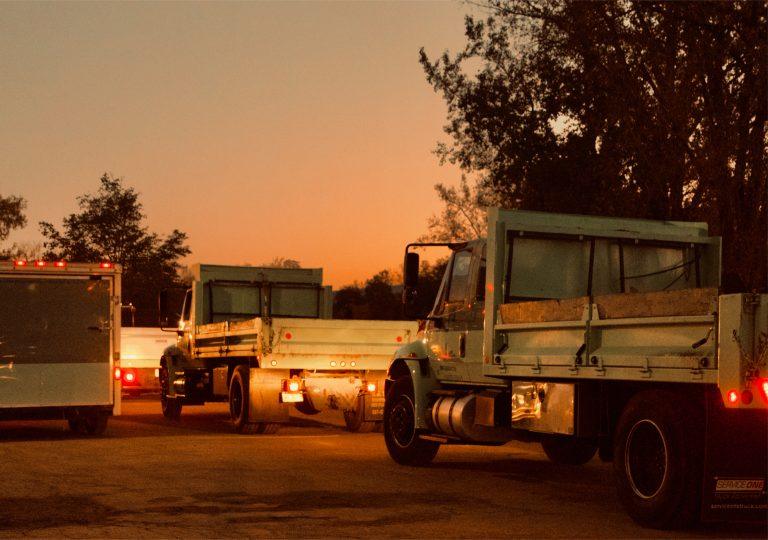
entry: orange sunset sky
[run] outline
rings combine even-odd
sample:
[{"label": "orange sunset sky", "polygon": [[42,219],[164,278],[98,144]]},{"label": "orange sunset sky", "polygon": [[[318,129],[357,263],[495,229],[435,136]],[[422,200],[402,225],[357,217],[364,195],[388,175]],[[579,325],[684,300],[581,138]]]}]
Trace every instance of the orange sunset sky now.
[{"label": "orange sunset sky", "polygon": [[457,2],[276,2],[272,3],[0,3],[0,156],[0,194],[26,197],[28,227],[13,233],[7,242],[41,241],[37,222],[44,219],[59,225],[64,216],[76,210],[76,196],[97,190],[99,176],[107,170],[140,191],[150,229],[165,235],[175,227],[188,233],[193,254],[184,263],[260,264],[279,256],[296,259],[305,267],[324,267],[326,282],[337,288],[401,264],[404,245],[426,231],[426,219],[441,208],[432,186],[439,181],[455,183],[461,175],[451,164],[441,167],[431,151],[444,136],[445,106],[426,81],[417,57],[422,45],[433,58],[445,49],[454,52],[463,45],[463,16],[474,8]]}]

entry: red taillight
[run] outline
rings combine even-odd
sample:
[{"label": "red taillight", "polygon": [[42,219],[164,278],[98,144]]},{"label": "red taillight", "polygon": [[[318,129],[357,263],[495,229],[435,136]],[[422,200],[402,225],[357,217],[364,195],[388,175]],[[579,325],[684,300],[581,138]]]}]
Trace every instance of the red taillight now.
[{"label": "red taillight", "polygon": [[298,393],[301,389],[301,383],[299,379],[287,379],[283,381],[283,391],[287,392]]},{"label": "red taillight", "polygon": [[376,383],[372,382],[368,382],[366,385],[366,389],[368,393],[375,393],[377,388]]},{"label": "red taillight", "polygon": [[17,267],[24,267],[28,264],[26,260],[15,260],[14,262],[14,266]]},{"label": "red taillight", "polygon": [[758,382],[758,383],[761,390],[763,400],[765,400],[768,404],[768,379],[761,379],[763,380]]},{"label": "red taillight", "polygon": [[115,380],[120,380],[121,378],[121,368],[119,367],[115,367],[114,370],[114,376]]},{"label": "red taillight", "polygon": [[100,268],[104,269],[108,269],[113,268],[113,263],[109,262],[101,262],[100,264]]},{"label": "red taillight", "polygon": [[56,261],[55,263],[54,261],[54,266],[58,268],[62,268],[66,267],[66,262],[64,261]]},{"label": "red taillight", "polygon": [[736,390],[732,390],[728,392],[727,397],[728,401],[732,404],[736,404],[739,400],[739,394]]},{"label": "red taillight", "polygon": [[136,381],[136,374],[130,371],[126,371],[123,375],[123,378],[124,382],[128,383],[132,383]]}]

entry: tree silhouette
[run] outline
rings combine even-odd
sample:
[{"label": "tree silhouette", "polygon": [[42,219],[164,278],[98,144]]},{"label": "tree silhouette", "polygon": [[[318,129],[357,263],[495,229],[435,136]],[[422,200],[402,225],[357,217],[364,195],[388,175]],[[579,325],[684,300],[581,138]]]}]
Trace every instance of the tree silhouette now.
[{"label": "tree silhouette", "polygon": [[[436,152],[441,161],[456,164],[475,181],[467,197],[458,198],[469,208],[483,198],[509,208],[674,220],[706,220],[712,233],[723,236],[724,273],[737,275],[748,289],[766,287],[768,212],[766,129],[768,102],[766,2],[570,2],[563,0],[490,0],[484,4],[490,14],[483,20],[466,17],[466,47],[453,56],[446,52],[434,60],[421,50],[421,62],[429,82],[448,104],[447,141],[438,145]],[[445,223],[437,216],[432,232]]]},{"label": "tree silhouette", "polygon": [[65,217],[61,231],[48,222],[40,222],[41,231],[45,238],[45,258],[50,259],[64,259],[80,262],[111,261],[123,265],[122,300],[124,304],[132,303],[136,310],[136,324],[142,326],[152,326],[157,324],[157,295],[162,288],[179,286],[180,259],[189,254],[190,250],[186,244],[187,234],[176,230],[164,238],[155,233],[150,233],[144,224],[145,218],[138,194],[133,188],[123,186],[122,180],[105,173],[100,179],[100,187],[96,194],[86,194],[78,198],[80,211]]}]

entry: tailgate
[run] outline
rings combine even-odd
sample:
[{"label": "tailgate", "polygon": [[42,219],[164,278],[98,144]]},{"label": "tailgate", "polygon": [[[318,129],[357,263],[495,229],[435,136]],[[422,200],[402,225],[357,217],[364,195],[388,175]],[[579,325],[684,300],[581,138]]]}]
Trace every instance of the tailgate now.
[{"label": "tailgate", "polygon": [[276,367],[325,370],[355,369],[372,370],[385,370],[397,348],[414,339],[417,332],[417,323],[410,321],[343,320],[278,318],[272,320],[271,350],[265,355],[263,367]]}]

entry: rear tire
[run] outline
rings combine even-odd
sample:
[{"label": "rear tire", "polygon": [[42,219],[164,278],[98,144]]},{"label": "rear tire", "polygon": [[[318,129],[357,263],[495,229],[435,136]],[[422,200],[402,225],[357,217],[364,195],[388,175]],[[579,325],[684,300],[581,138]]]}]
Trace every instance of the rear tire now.
[{"label": "rear tire", "polygon": [[542,440],[541,444],[544,451],[548,458],[555,463],[576,466],[586,464],[593,458],[597,451],[597,446],[570,436],[553,436]]},{"label": "rear tire", "polygon": [[301,402],[295,403],[295,408],[300,412],[307,415],[315,415],[321,412],[321,410],[315,407],[310,396],[309,391],[306,391],[303,396],[303,401]]},{"label": "rear tire", "polygon": [[355,410],[345,409],[343,412],[346,428],[349,432],[367,433],[371,432],[375,429],[377,422],[364,420],[365,400],[365,395],[361,395],[357,398]]},{"label": "rear tire", "polygon": [[159,374],[161,392],[160,397],[161,405],[161,409],[164,417],[170,420],[177,421],[180,419],[182,408],[182,402],[177,398],[169,397],[170,387],[169,374],[166,361],[162,359]]},{"label": "rear tire", "polygon": [[386,395],[384,411],[384,438],[389,453],[393,460],[401,465],[422,466],[429,464],[435,457],[440,447],[439,443],[419,438],[419,431],[415,426],[414,390],[412,381],[409,375],[403,375],[395,380],[390,387]]},{"label": "rear tire", "polygon": [[687,401],[667,391],[644,391],[633,397],[624,409],[617,427],[614,446],[614,469],[619,497],[629,515],[642,526],[661,529],[689,526],[697,520],[701,496],[703,449],[703,424]]},{"label": "rear tire", "polygon": [[230,384],[229,395],[230,414],[233,424],[233,428],[236,433],[273,434],[277,432],[280,424],[267,422],[249,423],[249,387],[248,366],[240,365],[235,368]]}]

